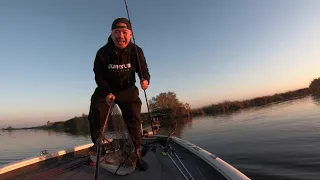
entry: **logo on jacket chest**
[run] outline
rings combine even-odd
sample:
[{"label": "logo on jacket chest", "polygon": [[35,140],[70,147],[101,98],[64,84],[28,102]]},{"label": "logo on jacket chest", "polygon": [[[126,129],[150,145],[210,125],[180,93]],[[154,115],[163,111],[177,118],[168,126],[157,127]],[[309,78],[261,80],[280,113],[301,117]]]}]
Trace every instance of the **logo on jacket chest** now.
[{"label": "logo on jacket chest", "polygon": [[126,72],[130,71],[131,67],[131,64],[129,63],[125,64],[110,64],[108,65],[108,69],[112,71],[113,72]]}]

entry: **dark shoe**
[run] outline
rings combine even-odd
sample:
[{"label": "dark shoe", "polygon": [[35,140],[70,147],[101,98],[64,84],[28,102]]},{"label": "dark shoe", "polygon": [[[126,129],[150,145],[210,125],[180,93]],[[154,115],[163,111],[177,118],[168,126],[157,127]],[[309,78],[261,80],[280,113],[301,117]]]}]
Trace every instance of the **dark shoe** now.
[{"label": "dark shoe", "polygon": [[136,167],[140,170],[144,171],[148,169],[148,165],[147,162],[145,162],[142,158],[141,153],[141,149],[139,150],[137,150],[137,156]]},{"label": "dark shoe", "polygon": [[138,169],[144,171],[148,169],[148,165],[147,162],[145,162],[141,157],[137,159],[136,165]]}]

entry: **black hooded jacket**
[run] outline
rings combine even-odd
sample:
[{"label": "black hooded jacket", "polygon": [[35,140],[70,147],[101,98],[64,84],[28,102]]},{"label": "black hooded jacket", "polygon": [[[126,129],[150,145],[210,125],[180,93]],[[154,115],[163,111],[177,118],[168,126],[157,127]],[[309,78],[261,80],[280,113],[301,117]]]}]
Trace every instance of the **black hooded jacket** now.
[{"label": "black hooded jacket", "polygon": [[137,48],[141,67],[142,73],[140,70],[136,51],[134,45],[131,41],[126,48],[121,50],[115,46],[113,41],[110,36],[106,45],[105,45],[98,50],[95,58],[93,72],[94,70],[96,84],[97,84],[96,92],[101,96],[105,96],[110,93],[114,94],[125,90],[134,87],[136,81],[135,77],[135,73],[138,73],[140,80],[142,77],[150,83],[150,76],[148,68],[144,54],[142,49],[138,45]]}]

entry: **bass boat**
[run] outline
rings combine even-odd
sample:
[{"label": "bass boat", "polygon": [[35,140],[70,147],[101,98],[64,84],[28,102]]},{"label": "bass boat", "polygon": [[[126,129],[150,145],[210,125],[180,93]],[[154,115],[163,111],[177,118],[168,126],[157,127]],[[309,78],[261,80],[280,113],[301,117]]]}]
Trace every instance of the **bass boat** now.
[{"label": "bass boat", "polygon": [[[141,171],[137,169],[126,175],[116,175],[109,170],[105,169],[104,163],[100,163],[98,168],[99,172],[97,178],[106,180],[119,179],[141,180],[144,179],[187,179],[206,180],[210,179],[229,180],[248,180],[249,178],[231,165],[215,155],[205,150],[198,146],[180,138],[173,136],[152,135],[147,137],[142,137],[143,146],[142,155],[148,163],[149,168],[145,171]],[[92,158],[89,152],[89,148],[94,145],[92,143],[75,147],[72,149],[63,150],[55,153],[41,152],[40,156],[30,158],[8,164],[0,167],[0,180],[37,180],[41,179],[64,180],[85,180],[94,179],[96,175],[94,166],[90,162]]]}]

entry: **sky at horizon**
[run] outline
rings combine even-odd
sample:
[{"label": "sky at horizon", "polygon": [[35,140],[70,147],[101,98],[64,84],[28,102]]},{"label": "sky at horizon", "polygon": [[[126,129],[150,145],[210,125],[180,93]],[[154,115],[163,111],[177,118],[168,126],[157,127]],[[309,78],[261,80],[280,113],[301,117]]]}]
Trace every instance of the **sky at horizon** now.
[{"label": "sky at horizon", "polygon": [[[136,41],[139,46],[143,48],[148,64],[151,76],[151,83],[147,93],[149,99],[161,92],[174,91],[180,100],[189,103],[193,108],[228,100],[239,100],[307,87],[314,78],[320,77],[320,1],[311,0],[297,1],[255,1],[249,0],[241,1],[215,1],[209,0],[176,2],[172,1],[152,1],[142,0],[138,2],[127,0]],[[33,0],[27,1],[5,0],[0,2],[0,108],[0,128],[11,125],[15,127],[41,125],[49,121],[63,121],[88,112],[91,96],[96,86],[93,71],[93,63],[97,50],[105,44],[111,31],[111,23],[117,17],[127,17],[124,2],[119,0],[75,1],[39,1]],[[147,111],[143,92],[138,84],[140,91],[140,97],[143,103],[142,112]]]}]

